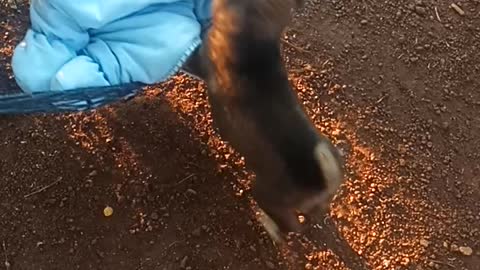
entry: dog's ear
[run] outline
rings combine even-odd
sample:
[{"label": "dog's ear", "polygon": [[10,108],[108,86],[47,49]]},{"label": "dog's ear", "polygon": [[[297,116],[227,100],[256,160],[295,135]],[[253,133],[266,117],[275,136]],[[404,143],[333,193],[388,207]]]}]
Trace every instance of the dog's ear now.
[{"label": "dog's ear", "polygon": [[322,173],[324,180],[326,184],[328,193],[334,193],[339,187],[343,181],[343,175],[342,166],[341,162],[340,155],[337,149],[332,146],[329,142],[325,140],[318,143],[314,149],[313,153],[315,158]]}]

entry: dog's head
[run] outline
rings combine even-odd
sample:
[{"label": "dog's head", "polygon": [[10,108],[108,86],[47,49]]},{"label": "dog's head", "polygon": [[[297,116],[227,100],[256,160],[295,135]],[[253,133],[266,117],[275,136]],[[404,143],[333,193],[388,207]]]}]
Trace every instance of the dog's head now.
[{"label": "dog's head", "polygon": [[[257,170],[257,177],[253,189],[253,195],[262,211],[262,223],[272,238],[277,242],[283,240],[283,235],[289,232],[299,232],[303,230],[298,217],[300,213],[305,216],[323,214],[327,210],[334,195],[344,181],[343,161],[339,152],[328,139],[320,135],[320,139],[307,151],[295,151],[295,149],[288,149],[278,155],[270,165]],[[286,148],[296,147],[285,145]]]}]

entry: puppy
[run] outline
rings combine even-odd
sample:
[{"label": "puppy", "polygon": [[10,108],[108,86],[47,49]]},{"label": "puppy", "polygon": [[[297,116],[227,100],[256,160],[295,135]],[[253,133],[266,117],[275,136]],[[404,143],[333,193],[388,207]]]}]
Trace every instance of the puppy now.
[{"label": "puppy", "polygon": [[332,197],[343,181],[343,163],[337,150],[327,138],[319,133],[302,108],[288,80],[288,76],[281,55],[280,38],[291,17],[291,11],[302,3],[297,0],[213,0],[213,23],[200,52],[205,64],[204,76],[207,83],[208,98],[211,105],[214,124],[218,129],[221,137],[245,158],[247,166],[254,171],[256,178],[252,190],[252,195],[264,213],[263,225],[274,241],[282,241],[283,235],[289,232],[299,232],[301,228],[298,220],[297,211],[307,214],[319,207],[327,207]]}]

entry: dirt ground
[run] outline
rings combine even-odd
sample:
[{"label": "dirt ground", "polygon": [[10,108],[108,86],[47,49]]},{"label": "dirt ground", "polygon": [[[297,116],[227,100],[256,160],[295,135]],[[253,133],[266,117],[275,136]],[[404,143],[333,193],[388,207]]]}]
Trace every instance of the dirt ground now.
[{"label": "dirt ground", "polygon": [[[460,0],[456,2],[465,13],[461,15],[451,7],[452,1],[424,0],[397,1],[351,0],[311,0],[298,15],[285,37],[285,55],[294,86],[315,123],[347,154],[348,181],[338,193],[328,217],[320,219],[307,233],[292,240],[293,248],[275,247],[255,219],[255,208],[248,191],[251,174],[245,171],[242,160],[224,144],[213,130],[203,83],[180,74],[169,81],[151,88],[134,100],[89,113],[62,115],[0,117],[0,263],[0,269],[14,270],[39,269],[333,269],[480,269],[480,66],[480,0]],[[0,88],[3,93],[14,89],[9,63],[13,46],[21,39],[28,24],[28,8],[21,5],[18,12],[5,8],[0,9]],[[113,215],[105,218],[103,211],[107,205],[114,209]]]}]

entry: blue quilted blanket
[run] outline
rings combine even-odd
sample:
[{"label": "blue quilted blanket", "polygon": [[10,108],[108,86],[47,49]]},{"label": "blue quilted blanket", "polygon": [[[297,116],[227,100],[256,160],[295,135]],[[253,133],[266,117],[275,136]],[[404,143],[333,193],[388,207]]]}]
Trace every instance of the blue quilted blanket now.
[{"label": "blue quilted blanket", "polygon": [[209,26],[211,16],[210,11],[211,0],[32,0],[30,8],[31,27],[27,31],[23,40],[16,46],[12,60],[12,67],[17,83],[24,92],[34,95],[45,90],[62,91],[91,87],[113,86],[135,82],[149,84],[163,81],[179,70],[190,55],[201,43],[202,34]]}]

